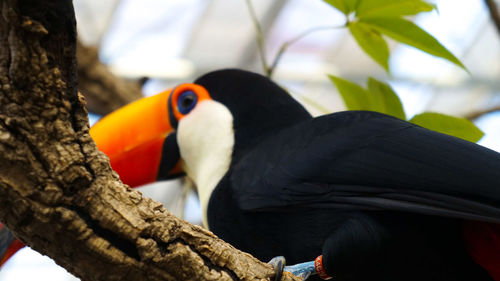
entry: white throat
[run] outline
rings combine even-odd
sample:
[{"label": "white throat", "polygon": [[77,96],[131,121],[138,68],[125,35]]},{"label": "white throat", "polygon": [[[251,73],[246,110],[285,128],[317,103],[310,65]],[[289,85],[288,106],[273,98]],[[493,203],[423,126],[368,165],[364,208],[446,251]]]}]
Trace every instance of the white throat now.
[{"label": "white throat", "polygon": [[204,225],[208,228],[207,217],[207,209],[210,196],[217,184],[228,170],[231,162],[231,158],[234,146],[234,139],[233,120],[231,112],[222,104],[212,100],[206,100],[199,103],[187,116],[180,120],[177,130],[177,139],[181,157],[184,161],[186,174],[193,180],[197,187],[201,205]]}]

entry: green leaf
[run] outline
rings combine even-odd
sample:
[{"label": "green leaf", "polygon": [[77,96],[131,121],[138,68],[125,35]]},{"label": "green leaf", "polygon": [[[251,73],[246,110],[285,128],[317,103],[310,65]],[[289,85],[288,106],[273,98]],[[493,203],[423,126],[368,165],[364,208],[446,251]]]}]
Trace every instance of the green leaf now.
[{"label": "green leaf", "polygon": [[388,72],[389,72],[389,66],[388,62],[389,58],[389,49],[387,43],[379,32],[368,25],[360,22],[353,22],[348,24],[349,29],[351,33],[361,48]]},{"label": "green leaf", "polygon": [[342,0],[323,0],[327,3],[339,10],[346,15],[348,15],[350,11],[349,12],[349,8],[346,3]]},{"label": "green leaf", "polygon": [[403,16],[415,15],[422,12],[427,12],[431,11],[435,9],[435,5],[426,2],[421,0],[362,0],[359,4],[356,10],[356,15],[358,18],[369,17],[393,17],[395,18]]},{"label": "green leaf", "polygon": [[400,18],[387,18],[372,17],[360,19],[360,21],[370,25],[372,27],[382,33],[396,40],[414,47],[432,55],[443,58],[459,66],[467,71],[464,65],[449,51],[443,46],[435,38],[413,23],[407,20]]},{"label": "green leaf", "polygon": [[481,139],[484,134],[481,130],[470,121],[464,118],[459,118],[443,114],[428,112],[427,112],[414,116],[410,121],[410,122],[429,129],[450,135],[464,139],[472,142],[476,142]]},{"label": "green leaf", "polygon": [[372,95],[372,108],[373,110],[393,116],[406,121],[406,116],[401,102],[398,96],[391,87],[387,84],[370,77],[368,80],[368,89]]},{"label": "green leaf", "polygon": [[352,12],[355,11],[358,5],[360,0],[323,0],[327,3],[339,10],[347,16],[348,15]]},{"label": "green leaf", "polygon": [[353,12],[357,10],[359,3],[363,1],[364,0],[344,0],[344,1],[349,9],[350,12]]},{"label": "green leaf", "polygon": [[370,93],[361,87],[356,84],[338,77],[331,75],[328,76],[336,86],[343,99],[346,106],[348,110],[371,110],[370,99]]}]

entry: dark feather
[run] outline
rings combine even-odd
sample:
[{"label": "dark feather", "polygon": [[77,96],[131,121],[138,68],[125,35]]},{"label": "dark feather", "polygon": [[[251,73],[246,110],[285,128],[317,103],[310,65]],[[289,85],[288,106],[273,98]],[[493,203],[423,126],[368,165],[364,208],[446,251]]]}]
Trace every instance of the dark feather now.
[{"label": "dark feather", "polygon": [[500,223],[500,154],[478,145],[453,137],[425,129],[407,122],[375,112],[351,111],[328,115],[304,122],[283,130],[264,140],[232,167],[231,185],[234,189],[235,199],[243,210],[259,210],[293,206],[358,210],[395,210],[442,216],[481,220]]}]

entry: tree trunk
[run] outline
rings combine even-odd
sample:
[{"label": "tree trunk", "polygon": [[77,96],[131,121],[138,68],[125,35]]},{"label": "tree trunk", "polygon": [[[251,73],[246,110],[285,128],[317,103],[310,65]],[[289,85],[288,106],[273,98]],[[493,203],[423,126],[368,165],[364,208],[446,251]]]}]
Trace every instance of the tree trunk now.
[{"label": "tree trunk", "polygon": [[[0,185],[0,219],[24,242],[36,250],[51,257],[73,274],[85,280],[267,280],[273,276],[272,268],[222,241],[208,231],[178,219],[170,214],[158,203],[121,183],[110,167],[107,157],[98,151],[88,133],[88,120],[82,96],[77,95],[75,50],[76,44],[75,22],[71,0],[3,0],[0,4]],[[292,276],[285,274],[282,280],[293,280]]]}]

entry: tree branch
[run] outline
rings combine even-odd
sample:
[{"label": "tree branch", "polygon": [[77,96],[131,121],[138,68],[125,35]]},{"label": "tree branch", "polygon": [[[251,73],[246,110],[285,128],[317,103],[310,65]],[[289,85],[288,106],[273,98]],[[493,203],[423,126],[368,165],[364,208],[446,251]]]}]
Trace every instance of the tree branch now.
[{"label": "tree branch", "polygon": [[328,30],[342,28],[346,25],[338,26],[320,26],[311,28],[301,33],[289,40],[283,43],[280,47],[271,64],[272,65],[268,65],[265,53],[265,42],[264,35],[257,16],[253,7],[251,0],[245,0],[253,23],[255,28],[259,56],[261,60],[261,64],[264,72],[267,77],[271,78],[276,68],[284,53],[289,47],[297,42],[303,38],[315,32]]},{"label": "tree branch", "polygon": [[120,78],[111,73],[105,65],[99,60],[97,48],[93,47],[85,46],[78,41],[76,54],[78,63],[78,69],[79,89],[86,98],[88,110],[101,115],[105,115],[129,103],[142,97],[141,85],[137,82],[128,81]]},{"label": "tree branch", "polygon": [[473,121],[477,119],[486,114],[492,113],[498,111],[500,111],[500,105],[496,105],[498,106],[495,106],[481,110],[476,111],[469,113],[465,115],[465,118],[470,120]]},{"label": "tree branch", "polygon": [[[75,50],[76,46],[75,22],[71,0],[51,0],[27,1],[5,0],[1,2],[0,31],[0,206],[0,220],[24,242],[36,250],[51,257],[69,271],[84,280],[269,280],[273,274],[271,266],[261,262],[223,242],[208,231],[175,218],[158,203],[125,186],[111,169],[107,157],[98,151],[88,132],[88,121],[82,97],[77,95]],[[286,273],[282,280],[299,280]]]},{"label": "tree branch", "polygon": [[281,59],[281,58],[284,53],[289,47],[305,37],[315,32],[328,30],[337,29],[345,27],[345,25],[341,25],[343,26],[320,26],[311,28],[299,34],[298,35],[282,44],[279,49],[270,67],[268,67],[268,73],[269,73],[268,77],[272,77],[272,75],[278,64]]},{"label": "tree branch", "polygon": [[491,18],[500,36],[500,12],[494,0],[484,0],[485,3],[489,11],[490,15]]},{"label": "tree branch", "polygon": [[265,52],[265,44],[264,35],[257,16],[253,7],[251,0],[245,0],[247,6],[256,32],[256,36],[258,49],[262,67],[266,76],[269,77],[271,76],[271,73],[267,63]]}]

